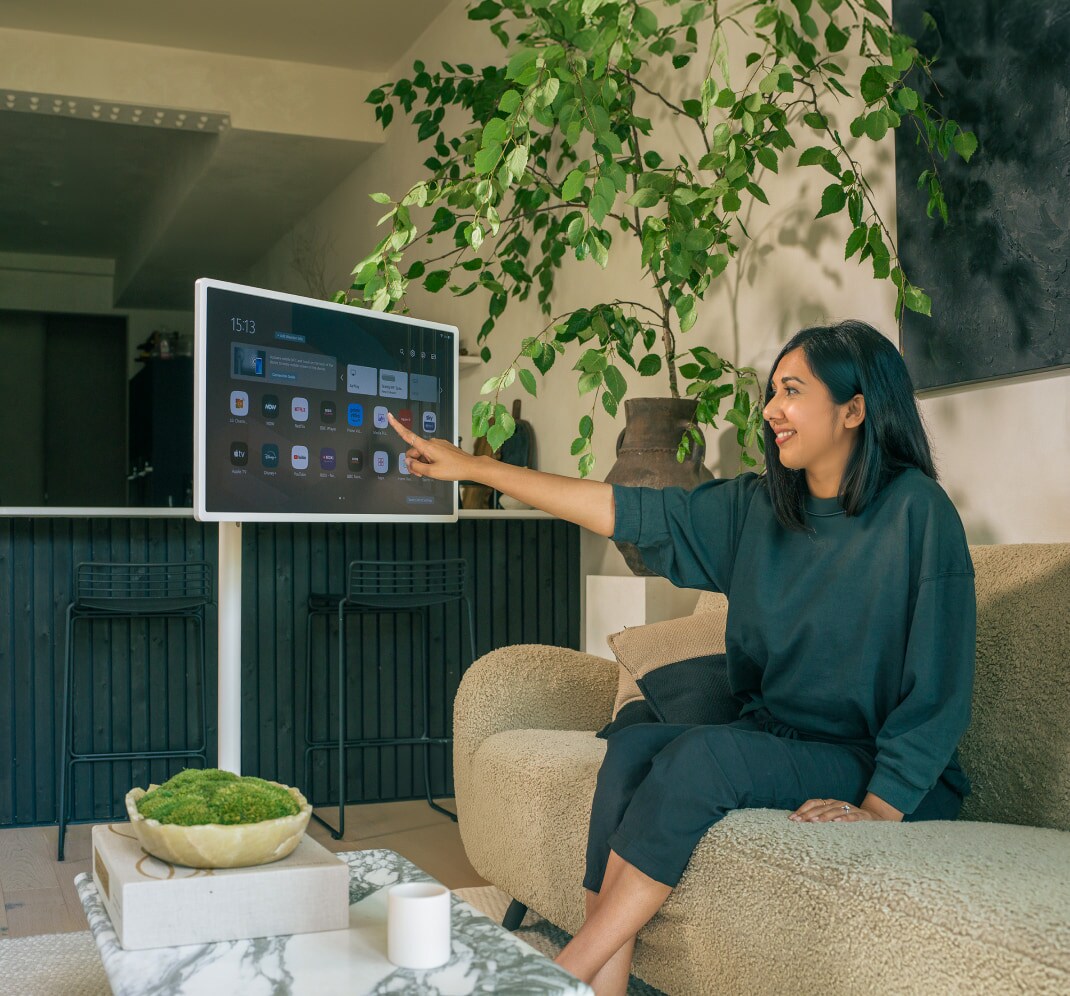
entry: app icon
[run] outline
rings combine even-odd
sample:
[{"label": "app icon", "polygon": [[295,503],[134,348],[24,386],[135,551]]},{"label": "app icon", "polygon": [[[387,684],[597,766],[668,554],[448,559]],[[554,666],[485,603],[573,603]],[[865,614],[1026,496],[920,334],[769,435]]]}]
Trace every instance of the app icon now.
[{"label": "app icon", "polygon": [[334,401],[325,400],[320,403],[320,421],[323,423],[335,423],[337,411]]},{"label": "app icon", "polygon": [[401,452],[398,456],[398,470],[403,475],[409,475],[410,471],[408,466],[406,454]]},{"label": "app icon", "polygon": [[232,391],[230,395],[230,410],[232,415],[239,416],[246,416],[249,412],[249,400],[248,393],[243,391]]},{"label": "app icon", "polygon": [[320,466],[322,470],[334,470],[336,465],[336,455],[334,449],[330,448],[322,448],[320,451]]},{"label": "app icon", "polygon": [[389,457],[386,451],[375,451],[373,459],[373,469],[378,474],[384,474],[388,472],[389,466]]},{"label": "app icon", "polygon": [[308,447],[301,445],[294,445],[291,451],[291,463],[294,470],[305,470],[308,466]]},{"label": "app icon", "polygon": [[348,453],[348,471],[355,473],[362,472],[364,456],[363,451],[358,449],[351,449]]},{"label": "app icon", "polygon": [[376,406],[373,411],[373,424],[376,429],[384,429],[388,427],[387,414],[387,408],[383,406]]},{"label": "app icon", "polygon": [[363,406],[358,403],[352,403],[347,406],[347,419],[348,425],[355,427],[360,427],[363,423]]},{"label": "app icon", "polygon": [[262,446],[261,457],[262,465],[266,468],[274,468],[278,467],[279,461],[279,447],[275,444],[265,444]]},{"label": "app icon", "polygon": [[413,422],[413,415],[411,409],[401,409],[398,413],[397,420],[406,428],[411,429]]},{"label": "app icon", "polygon": [[425,433],[435,433],[437,430],[437,417],[435,412],[428,411],[423,413],[422,427]]},{"label": "app icon", "polygon": [[246,466],[248,462],[248,447],[246,443],[242,441],[235,441],[230,444],[230,460],[233,466]]},{"label": "app icon", "polygon": [[268,420],[273,420],[278,417],[280,404],[278,396],[274,394],[266,394],[262,396],[262,417]]},{"label": "app icon", "polygon": [[308,420],[309,414],[309,404],[307,399],[302,397],[293,397],[291,404],[291,413],[293,421],[298,422],[304,422]]}]

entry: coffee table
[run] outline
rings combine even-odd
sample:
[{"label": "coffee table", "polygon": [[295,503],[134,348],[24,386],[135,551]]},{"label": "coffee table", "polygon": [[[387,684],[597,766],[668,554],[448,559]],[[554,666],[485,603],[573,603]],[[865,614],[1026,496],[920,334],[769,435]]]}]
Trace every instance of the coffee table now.
[{"label": "coffee table", "polygon": [[430,876],[397,853],[384,849],[337,853],[350,870],[350,922],[349,929],[126,952],[120,944],[90,874],[82,873],[74,880],[115,996],[244,996],[393,994],[412,993],[452,996],[480,993],[527,993],[542,996],[591,996],[592,990],[464,901],[452,896],[452,957],[447,964],[432,970],[400,970],[386,959],[386,890],[399,882],[435,882]]}]

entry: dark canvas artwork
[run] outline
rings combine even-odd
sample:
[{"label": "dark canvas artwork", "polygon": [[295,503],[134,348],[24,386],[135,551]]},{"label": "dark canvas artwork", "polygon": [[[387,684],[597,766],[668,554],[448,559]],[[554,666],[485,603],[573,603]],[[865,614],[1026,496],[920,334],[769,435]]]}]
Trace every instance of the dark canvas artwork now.
[{"label": "dark canvas artwork", "polygon": [[[934,83],[917,84],[924,98],[978,137],[981,146],[968,166],[956,157],[939,167],[950,211],[950,226],[926,217],[927,191],[917,189],[917,176],[932,165],[906,126],[896,134],[897,215],[899,252],[906,274],[933,297],[932,318],[906,312],[901,346],[917,390],[981,381],[1070,365],[1070,0],[894,0],[895,25],[918,40],[921,52],[940,55],[933,71]],[[922,12],[933,15],[939,31],[924,28]]]}]

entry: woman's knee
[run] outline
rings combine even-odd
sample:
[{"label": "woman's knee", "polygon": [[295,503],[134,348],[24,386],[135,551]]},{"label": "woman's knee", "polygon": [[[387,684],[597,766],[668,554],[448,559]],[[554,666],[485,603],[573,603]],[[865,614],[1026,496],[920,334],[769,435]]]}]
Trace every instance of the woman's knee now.
[{"label": "woman's knee", "polygon": [[636,724],[618,731],[607,738],[607,748],[599,773],[599,781],[632,781],[637,771],[647,769],[655,755],[664,748],[666,743],[678,735],[679,730],[662,724]]}]

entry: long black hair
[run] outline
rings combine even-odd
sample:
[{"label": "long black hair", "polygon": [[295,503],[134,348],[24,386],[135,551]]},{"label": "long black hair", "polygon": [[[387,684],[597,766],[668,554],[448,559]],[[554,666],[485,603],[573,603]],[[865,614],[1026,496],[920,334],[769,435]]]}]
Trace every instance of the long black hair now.
[{"label": "long black hair", "polygon": [[[811,371],[826,385],[836,405],[843,405],[858,393],[865,398],[865,418],[845,470],[838,497],[848,516],[859,515],[890,481],[906,468],[915,467],[936,481],[937,477],[927,434],[920,418],[911,377],[897,348],[872,326],[858,320],[846,320],[834,325],[810,327],[797,332],[781,351],[771,367],[765,393],[765,405],[774,397],[773,376],[783,356],[801,346]],[[776,516],[785,529],[807,531],[804,500],[807,493],[804,471],[786,468],[780,461],[772,427],[765,421],[764,434],[766,465],[764,476]]]}]

